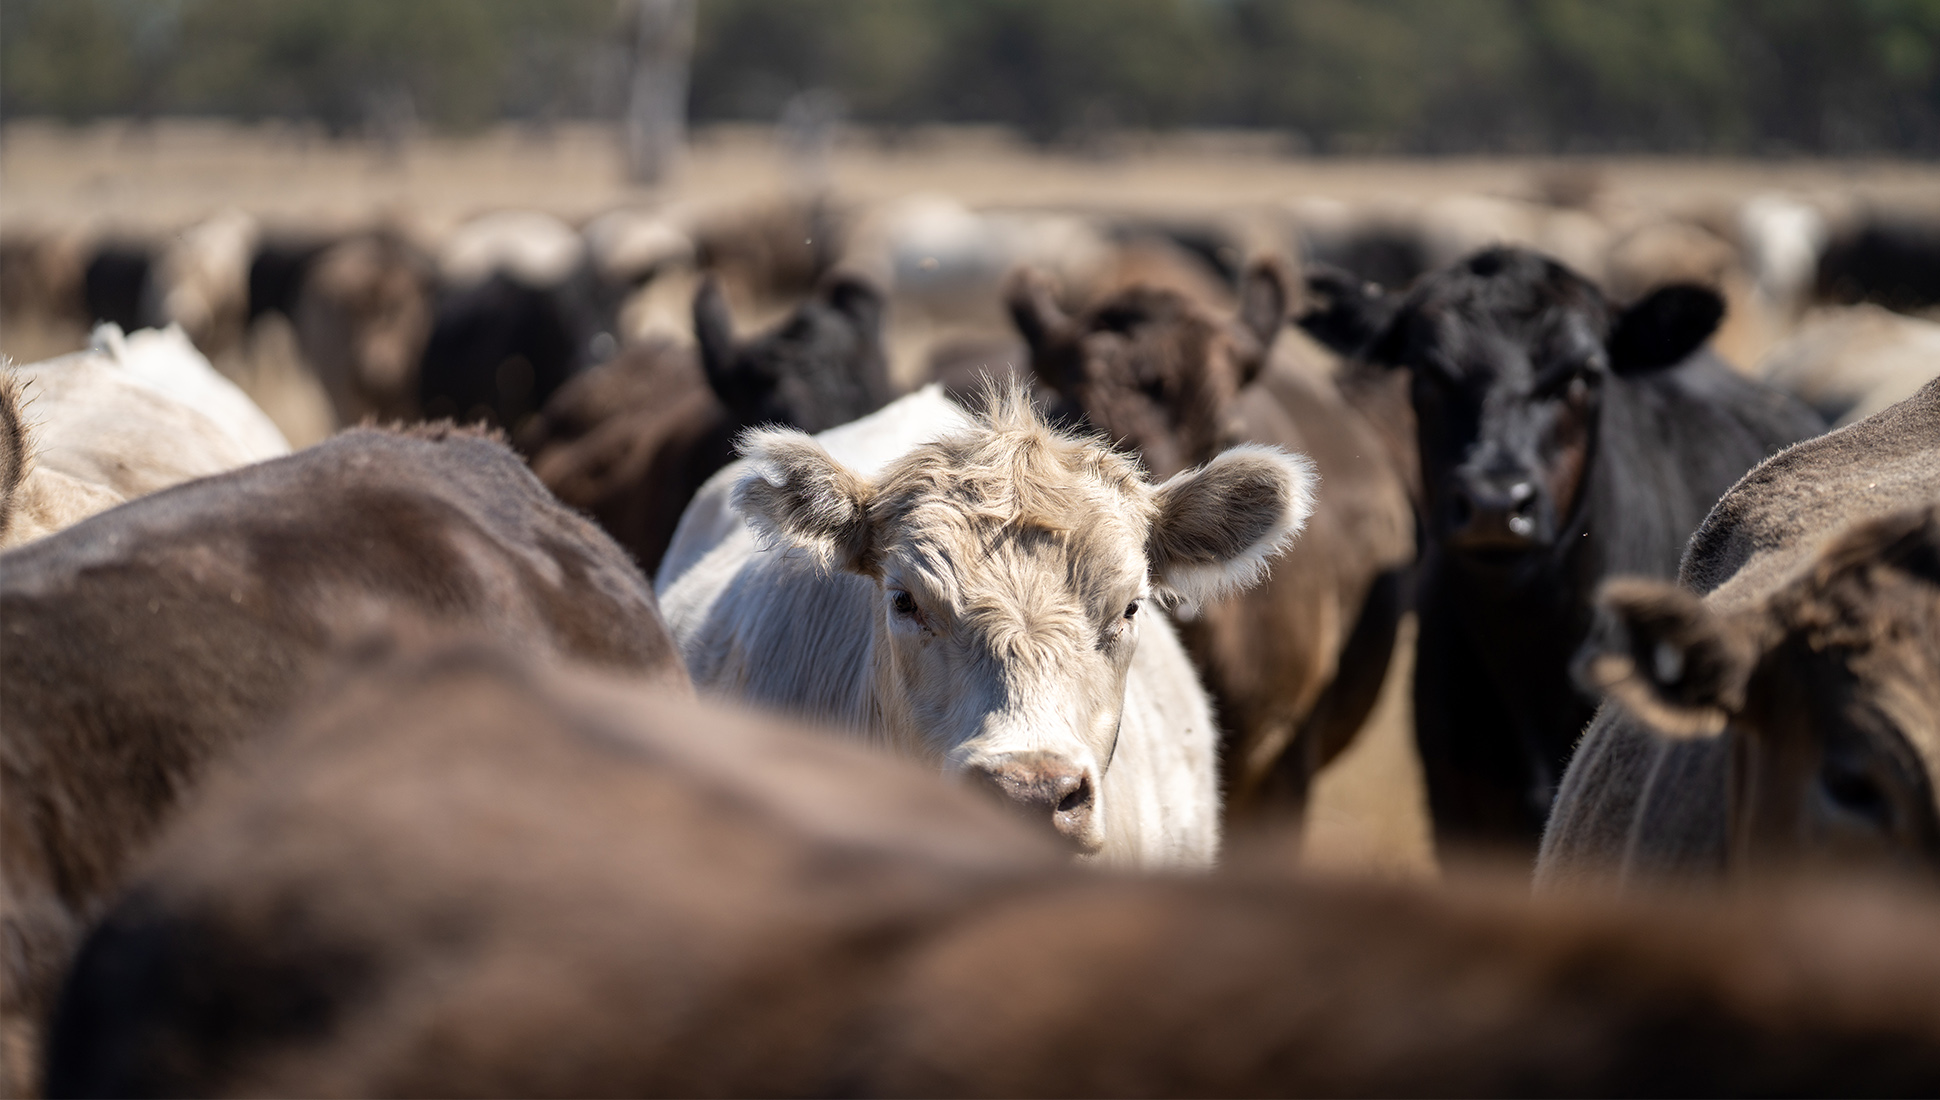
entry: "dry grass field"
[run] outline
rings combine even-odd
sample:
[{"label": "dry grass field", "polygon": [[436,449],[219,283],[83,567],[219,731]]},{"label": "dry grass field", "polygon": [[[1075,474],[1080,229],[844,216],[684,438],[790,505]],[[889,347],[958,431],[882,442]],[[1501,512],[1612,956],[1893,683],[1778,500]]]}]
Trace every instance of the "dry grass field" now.
[{"label": "dry grass field", "polygon": [[[908,132],[892,142],[865,134],[844,135],[824,164],[808,166],[783,154],[765,128],[723,128],[701,132],[671,180],[650,190],[626,185],[608,132],[584,125],[543,131],[505,129],[469,139],[426,139],[391,152],[287,127],[242,128],[217,123],[103,124],[79,130],[16,121],[0,133],[0,233],[69,226],[161,235],[225,207],[241,208],[271,227],[317,229],[389,220],[432,242],[468,217],[493,209],[538,207],[577,221],[618,206],[758,200],[815,185],[862,203],[921,193],[942,193],[977,207],[1056,208],[1166,214],[1218,214],[1312,197],[1407,204],[1455,192],[1530,199],[1562,186],[1593,193],[1604,207],[1693,211],[1772,189],[1832,203],[1940,204],[1940,166],[1897,162],[1444,159],[1431,161],[1310,159],[1286,156],[1272,138],[1236,133],[1127,139],[1101,155],[1083,157],[1035,151],[996,131],[958,130]],[[1314,793],[1302,856],[1316,866],[1389,875],[1433,874],[1435,863],[1409,730],[1408,684],[1411,632],[1405,630],[1381,705],[1355,746],[1321,776]],[[286,341],[272,333],[258,338],[247,363],[224,369],[275,374],[292,398],[269,410],[297,443],[320,437],[329,425],[305,419],[305,380]],[[84,334],[16,326],[0,333],[0,352],[28,361],[77,346]],[[895,372],[907,380],[915,369],[905,354]]]}]

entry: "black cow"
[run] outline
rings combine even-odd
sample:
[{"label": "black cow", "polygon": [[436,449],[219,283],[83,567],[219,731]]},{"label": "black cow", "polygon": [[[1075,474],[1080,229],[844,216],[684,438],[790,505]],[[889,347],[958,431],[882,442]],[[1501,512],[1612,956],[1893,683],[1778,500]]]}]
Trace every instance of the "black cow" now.
[{"label": "black cow", "polygon": [[1828,243],[1817,267],[1815,294],[1821,300],[1840,303],[1873,302],[1895,311],[1912,312],[1940,305],[1940,221],[1923,221],[1903,215],[1872,218]]},{"label": "black cow", "polygon": [[1312,333],[1371,362],[1410,370],[1423,480],[1425,549],[1418,595],[1420,627],[1414,696],[1417,730],[1437,832],[1445,841],[1507,843],[1533,850],[1572,747],[1595,709],[1568,674],[1570,659],[1590,631],[1594,586],[1608,574],[1673,575],[1686,540],[1721,494],[1751,466],[1784,446],[1824,430],[1817,414],[1785,395],[1739,376],[1702,346],[1723,316],[1723,301],[1712,291],[1684,284],[1662,287],[1626,309],[1615,306],[1589,281],[1555,261],[1525,250],[1496,247],[1427,277],[1401,297],[1357,289],[1342,277],[1309,280],[1321,301],[1301,323]]},{"label": "black cow", "polygon": [[447,289],[441,296],[419,369],[419,407],[427,418],[448,417],[516,430],[577,372],[612,355],[616,322],[605,307],[609,296],[601,293],[590,270],[583,267],[552,286],[533,286],[505,272],[495,272],[481,282]]}]

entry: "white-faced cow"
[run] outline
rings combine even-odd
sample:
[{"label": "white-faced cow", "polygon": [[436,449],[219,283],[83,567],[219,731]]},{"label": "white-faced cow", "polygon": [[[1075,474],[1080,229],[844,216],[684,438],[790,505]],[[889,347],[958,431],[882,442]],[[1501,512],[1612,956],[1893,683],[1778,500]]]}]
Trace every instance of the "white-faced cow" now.
[{"label": "white-faced cow", "polygon": [[[1312,473],[1305,460],[1268,447],[1240,447],[1156,486],[1102,443],[1049,429],[1020,389],[993,394],[986,415],[973,423],[932,389],[848,428],[866,437],[871,420],[890,433],[925,440],[874,468],[852,469],[815,440],[795,431],[751,432],[732,497],[752,528],[736,526],[683,575],[662,574],[664,606],[690,670],[701,689],[855,729],[901,751],[985,783],[1085,852],[1113,862],[1207,864],[1218,848],[1214,732],[1204,693],[1157,604],[1177,597],[1201,602],[1253,582],[1311,512]],[[677,541],[669,559],[692,560]]]},{"label": "white-faced cow", "polygon": [[685,683],[646,581],[609,538],[556,501],[505,446],[435,425],[412,434],[351,430],[298,454],[153,493],[0,556],[0,943],[0,1044],[1,1092],[27,1096],[37,1031],[70,951],[137,854],[214,761],[257,734],[310,691],[344,651],[410,628],[483,631],[544,660],[570,658]]},{"label": "white-faced cow", "polygon": [[1142,283],[1105,295],[1072,316],[1058,307],[1050,280],[1028,269],[1013,282],[1008,305],[1028,342],[1034,375],[1116,443],[1137,453],[1153,477],[1168,478],[1238,442],[1269,444],[1310,456],[1325,489],[1302,534],[1258,591],[1235,594],[1201,607],[1178,628],[1205,679],[1223,729],[1222,770],[1229,817],[1262,812],[1299,813],[1314,773],[1349,744],[1374,704],[1389,661],[1402,608],[1402,572],[1415,556],[1414,522],[1408,493],[1375,428],[1349,402],[1323,366],[1275,359],[1271,353],[1287,317],[1291,281],[1276,261],[1260,261],[1245,272],[1239,316],[1226,315],[1175,289]]},{"label": "white-faced cow", "polygon": [[1775,390],[1741,377],[1703,348],[1724,310],[1717,293],[1695,286],[1665,286],[1623,309],[1614,305],[1590,282],[1553,260],[1523,249],[1486,249],[1419,282],[1404,295],[1343,294],[1313,311],[1317,334],[1367,333],[1367,341],[1340,343],[1369,361],[1407,369],[1411,378],[1424,492],[1425,546],[1418,600],[1420,626],[1414,692],[1417,736],[1438,836],[1443,842],[1502,844],[1534,850],[1564,767],[1596,704],[1571,680],[1569,661],[1590,630],[1595,584],[1611,574],[1669,576],[1688,537],[1714,501],[1757,461],[1824,428],[1812,411]]},{"label": "white-faced cow", "polygon": [[1858,423],[1789,449],[1758,466],[1721,500],[1690,543],[1677,587],[1656,580],[1612,580],[1604,589],[1605,629],[1583,656],[1586,679],[1612,693],[1570,765],[1543,843],[1537,880],[1546,886],[1615,871],[1630,876],[1722,873],[1796,860],[1851,866],[1880,861],[1940,870],[1940,588],[1940,380],[1914,397]]},{"label": "white-faced cow", "polygon": [[1218,876],[1089,875],[1061,869],[1054,845],[932,774],[854,745],[580,670],[540,668],[473,641],[352,673],[215,781],[161,839],[77,958],[53,1028],[47,1079],[52,1096],[1269,1095],[1932,1094],[1940,1084],[1940,955],[1933,907],[1890,895],[1758,891],[1745,898],[1531,903],[1520,881],[1413,886],[1296,877],[1240,859]]}]

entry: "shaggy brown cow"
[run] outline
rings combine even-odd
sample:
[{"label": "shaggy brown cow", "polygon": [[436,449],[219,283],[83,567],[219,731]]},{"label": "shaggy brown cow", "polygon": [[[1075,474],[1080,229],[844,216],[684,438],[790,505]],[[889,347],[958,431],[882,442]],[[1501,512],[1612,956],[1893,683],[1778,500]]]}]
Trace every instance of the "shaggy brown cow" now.
[{"label": "shaggy brown cow", "polygon": [[350,682],[219,784],[171,832],[77,958],[49,1044],[52,1095],[1229,1095],[1931,1092],[1940,1084],[1940,962],[1930,905],[1897,909],[1886,896],[1759,895],[1732,903],[1529,905],[1517,883],[1444,890],[1296,879],[1260,866],[1208,878],[1069,875],[1052,850],[971,794],[870,750],[575,672],[544,673],[474,645],[431,654]]},{"label": "shaggy brown cow", "polygon": [[1274,566],[1262,592],[1233,595],[1180,618],[1180,631],[1213,696],[1223,729],[1222,766],[1230,813],[1241,814],[1270,805],[1298,811],[1314,774],[1346,746],[1371,709],[1386,670],[1402,606],[1399,573],[1415,556],[1411,504],[1380,436],[1323,373],[1267,361],[1287,315],[1289,282],[1278,264],[1265,261],[1248,270],[1238,318],[1219,317],[1178,291],[1137,285],[1108,296],[1071,318],[1057,306],[1049,280],[1026,270],[1009,293],[1013,318],[1031,346],[1034,372],[1115,441],[1134,450],[1160,480],[1240,442],[1270,443],[1310,457],[1319,470],[1321,490],[1304,534]]},{"label": "shaggy brown cow", "polygon": [[782,323],[758,336],[736,341],[724,296],[711,278],[700,287],[694,302],[698,354],[662,341],[645,341],[566,383],[518,440],[540,478],[566,502],[589,512],[651,573],[665,552],[684,507],[707,478],[732,458],[734,435],[752,425],[779,423],[817,431],[866,415],[888,400],[889,388],[880,340],[882,297],[867,282],[837,276]]},{"label": "shaggy brown cow", "polygon": [[[6,946],[0,993],[0,1057],[10,1074],[25,1074],[39,1024],[68,953],[124,871],[210,762],[288,709],[331,653],[409,621],[474,629],[521,642],[534,655],[573,658],[686,683],[645,580],[605,535],[555,501],[507,449],[485,438],[431,428],[409,434],[353,430],[300,454],[172,488],[114,509],[0,557],[0,788],[0,930]],[[28,1083],[17,1075],[3,1084],[17,1095]]]},{"label": "shaggy brown cow", "polygon": [[1552,884],[1607,872],[1713,874],[1773,860],[1870,860],[1940,866],[1940,736],[1940,405],[1940,380],[1911,399],[1766,460],[1725,495],[1693,538],[1680,569],[1680,587],[1638,580],[1613,581],[1604,590],[1605,628],[1587,655],[1587,676],[1622,704],[1602,708],[1566,773],[1538,863],[1538,882]]}]

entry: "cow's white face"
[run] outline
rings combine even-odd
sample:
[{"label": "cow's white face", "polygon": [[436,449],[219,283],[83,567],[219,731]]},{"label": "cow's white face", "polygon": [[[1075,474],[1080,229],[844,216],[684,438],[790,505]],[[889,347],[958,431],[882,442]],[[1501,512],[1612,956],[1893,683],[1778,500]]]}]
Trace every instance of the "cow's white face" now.
[{"label": "cow's white face", "polygon": [[1111,766],[1141,620],[1155,613],[1154,596],[1202,600],[1255,579],[1311,511],[1312,474],[1304,459],[1267,448],[1240,448],[1155,488],[1130,461],[1094,441],[1058,434],[1039,422],[1020,393],[997,399],[980,428],[915,449],[870,484],[842,467],[800,432],[756,432],[743,444],[755,467],[736,487],[736,503],[766,537],[807,548],[829,565],[869,577],[878,585],[872,686],[884,733],[899,749],[986,785],[1084,851],[1096,851],[1103,842],[1104,777]]}]

